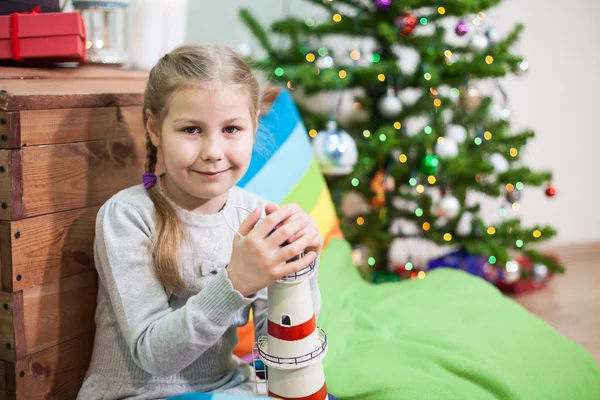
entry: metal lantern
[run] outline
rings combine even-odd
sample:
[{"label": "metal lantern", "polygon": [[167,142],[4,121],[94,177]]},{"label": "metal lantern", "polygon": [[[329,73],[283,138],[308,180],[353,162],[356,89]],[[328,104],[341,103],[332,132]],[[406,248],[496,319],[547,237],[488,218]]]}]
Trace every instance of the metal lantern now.
[{"label": "metal lantern", "polygon": [[86,28],[87,41],[86,45],[88,61],[93,63],[112,64],[122,64],[126,62],[128,57],[127,44],[128,31],[127,26],[129,0],[115,0],[109,1],[87,0],[73,0],[72,4],[75,10],[81,14],[85,24]]}]

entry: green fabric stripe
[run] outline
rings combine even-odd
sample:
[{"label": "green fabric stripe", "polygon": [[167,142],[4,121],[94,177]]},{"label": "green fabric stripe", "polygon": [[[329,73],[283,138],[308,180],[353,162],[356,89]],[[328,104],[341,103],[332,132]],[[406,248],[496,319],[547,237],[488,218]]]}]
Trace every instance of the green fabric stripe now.
[{"label": "green fabric stripe", "polygon": [[318,163],[314,157],[309,167],[304,175],[299,181],[292,191],[285,197],[283,204],[292,203],[296,203],[304,210],[308,213],[313,209],[319,198],[323,189],[321,173],[319,169]]}]

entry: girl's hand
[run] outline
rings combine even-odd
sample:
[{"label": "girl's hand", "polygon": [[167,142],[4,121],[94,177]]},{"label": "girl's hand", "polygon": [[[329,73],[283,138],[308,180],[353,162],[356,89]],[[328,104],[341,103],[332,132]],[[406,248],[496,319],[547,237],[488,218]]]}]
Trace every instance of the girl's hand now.
[{"label": "girl's hand", "polygon": [[[291,217],[284,221],[283,227],[288,223],[299,222],[305,227],[299,231],[288,239],[290,243],[300,239],[301,238],[305,238],[308,243],[306,250],[306,252],[314,252],[318,256],[321,252],[323,245],[323,238],[318,227],[313,218],[300,208],[300,206],[294,203],[294,204],[285,205],[280,208],[290,207],[294,212],[294,213]],[[269,203],[265,208],[265,213],[269,215],[277,211],[278,207],[274,203]]]},{"label": "girl's hand", "polygon": [[[294,214],[295,207],[282,207],[274,211],[275,205],[268,205],[269,215],[257,225],[261,215],[260,208],[255,209],[250,216],[245,219],[238,230],[243,238],[235,236],[231,259],[227,269],[228,275],[235,289],[245,296],[255,293],[271,284],[286,275],[291,275],[304,268],[317,257],[317,253],[309,252],[304,256],[292,262],[285,263],[306,249],[310,244],[310,238],[305,235],[300,236],[296,235],[306,229],[308,221],[302,218],[294,221],[287,220]],[[288,245],[281,247],[287,241]]]}]

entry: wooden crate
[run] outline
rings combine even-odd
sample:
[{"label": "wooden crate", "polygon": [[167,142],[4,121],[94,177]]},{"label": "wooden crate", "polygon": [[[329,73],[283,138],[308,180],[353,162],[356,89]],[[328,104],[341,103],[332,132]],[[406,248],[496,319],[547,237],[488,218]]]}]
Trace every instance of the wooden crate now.
[{"label": "wooden crate", "polygon": [[143,128],[141,106],[147,73],[121,70],[108,67],[85,66],[70,69],[0,68],[0,388],[0,399],[75,399],[90,360],[93,339],[97,286],[97,279],[93,264],[93,246],[95,217],[100,205],[119,190],[141,182],[145,155],[145,132]]}]

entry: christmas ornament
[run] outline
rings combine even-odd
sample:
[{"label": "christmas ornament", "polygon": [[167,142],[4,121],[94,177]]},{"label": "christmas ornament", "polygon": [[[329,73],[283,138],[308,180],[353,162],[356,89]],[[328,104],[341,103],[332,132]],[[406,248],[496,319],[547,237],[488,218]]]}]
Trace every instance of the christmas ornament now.
[{"label": "christmas ornament", "polygon": [[489,105],[486,115],[489,122],[495,122],[501,120],[507,120],[509,113],[507,109],[498,103],[494,102]]},{"label": "christmas ornament", "polygon": [[252,53],[252,49],[249,43],[245,42],[242,42],[238,47],[238,51],[241,56],[246,57],[250,57]]},{"label": "christmas ornament", "polygon": [[469,87],[469,88],[460,92],[459,103],[459,107],[460,107],[468,111],[473,111],[477,109],[480,105],[482,101],[482,97],[478,89],[474,87]]},{"label": "christmas ornament", "polygon": [[510,191],[507,191],[506,196],[507,201],[511,203],[515,203],[519,201],[521,197],[521,191],[516,189],[514,189]]},{"label": "christmas ornament", "polygon": [[491,28],[487,30],[486,35],[490,43],[494,44],[498,43],[501,39],[500,35],[496,29],[492,28]]},{"label": "christmas ornament", "polygon": [[387,174],[386,170],[380,169],[372,180],[370,184],[370,188],[375,195],[371,200],[371,206],[375,209],[385,206],[386,202],[385,193],[394,190],[395,184],[393,177]]},{"label": "christmas ornament", "polygon": [[446,130],[446,138],[450,138],[454,140],[455,142],[460,143],[464,143],[467,137],[467,131],[465,127],[460,125],[450,125]]},{"label": "christmas ornament", "polygon": [[405,36],[413,32],[416,26],[417,22],[417,18],[415,15],[408,13],[403,13],[403,14],[395,18],[394,22],[398,35]]},{"label": "christmas ornament", "polygon": [[462,216],[456,229],[456,233],[462,236],[467,236],[471,234],[473,226],[473,216],[470,212],[466,211],[468,212],[464,212]]},{"label": "christmas ornament", "polygon": [[432,212],[437,216],[441,218],[447,218],[451,219],[456,217],[460,210],[460,203],[458,199],[454,196],[449,194],[445,194],[434,206]]},{"label": "christmas ornament", "polygon": [[489,156],[489,160],[490,162],[493,166],[496,173],[499,174],[505,173],[509,168],[509,164],[505,157],[502,154],[498,153],[494,153]]},{"label": "christmas ornament", "polygon": [[440,138],[436,144],[435,149],[435,153],[441,158],[449,159],[454,158],[458,155],[459,150],[457,142],[453,138],[447,137],[443,137],[445,138]]},{"label": "christmas ornament", "polygon": [[512,260],[507,262],[504,268],[502,269],[500,277],[504,283],[511,284],[517,282],[520,278],[521,273],[521,269],[519,265],[516,261]]},{"label": "christmas ornament", "polygon": [[556,187],[552,184],[550,183],[546,189],[545,192],[547,197],[553,197],[556,195],[557,191]]},{"label": "christmas ornament", "polygon": [[439,164],[439,159],[438,157],[434,155],[428,154],[423,157],[421,161],[420,167],[420,171],[424,174],[431,175],[435,175],[437,171],[437,168]]},{"label": "christmas ornament", "polygon": [[407,119],[405,123],[404,122],[404,127],[405,131],[408,136],[414,136],[423,132],[425,128],[429,122],[428,118],[424,116],[418,116]]},{"label": "christmas ornament", "polygon": [[387,90],[387,94],[378,101],[377,107],[379,112],[384,118],[389,119],[393,119],[399,115],[402,110],[402,104],[399,98],[395,95],[394,90],[391,86]]},{"label": "christmas ornament", "polygon": [[363,245],[358,245],[353,248],[352,253],[352,257],[354,265],[361,268],[367,268],[368,264],[368,259],[371,254],[370,250],[367,246]]},{"label": "christmas ornament", "polygon": [[521,61],[518,65],[519,70],[523,73],[529,70],[529,64],[525,61]]},{"label": "christmas ornament", "polygon": [[379,10],[383,10],[387,9],[391,6],[392,0],[375,0],[375,7]]},{"label": "christmas ornament", "polygon": [[535,264],[532,268],[532,277],[534,282],[539,284],[546,280],[549,274],[548,268],[545,265],[541,264]]},{"label": "christmas ornament", "polygon": [[326,69],[330,68],[334,65],[334,61],[332,57],[328,55],[324,56],[317,57],[316,64],[319,69]]},{"label": "christmas ornament", "polygon": [[460,21],[457,26],[456,25],[455,31],[458,36],[464,36],[468,31],[468,24],[463,21]]},{"label": "christmas ornament", "polygon": [[490,262],[485,262],[485,263],[482,268],[482,272],[483,278],[492,283],[496,282],[498,278],[498,269],[488,263]]},{"label": "christmas ornament", "polygon": [[337,129],[337,123],[334,121],[329,121],[327,125],[327,130],[319,132],[313,141],[313,149],[316,157],[325,175],[336,176],[350,173],[357,161],[358,156],[356,144],[353,138],[346,132]]},{"label": "christmas ornament", "polygon": [[469,44],[469,48],[473,51],[476,52],[480,52],[484,50],[488,47],[489,43],[489,41],[487,37],[483,35],[479,34],[473,36]]},{"label": "christmas ornament", "polygon": [[342,195],[341,203],[341,207],[342,213],[345,217],[350,218],[354,218],[360,215],[368,214],[371,210],[371,209],[364,195],[356,191],[350,191]]}]

